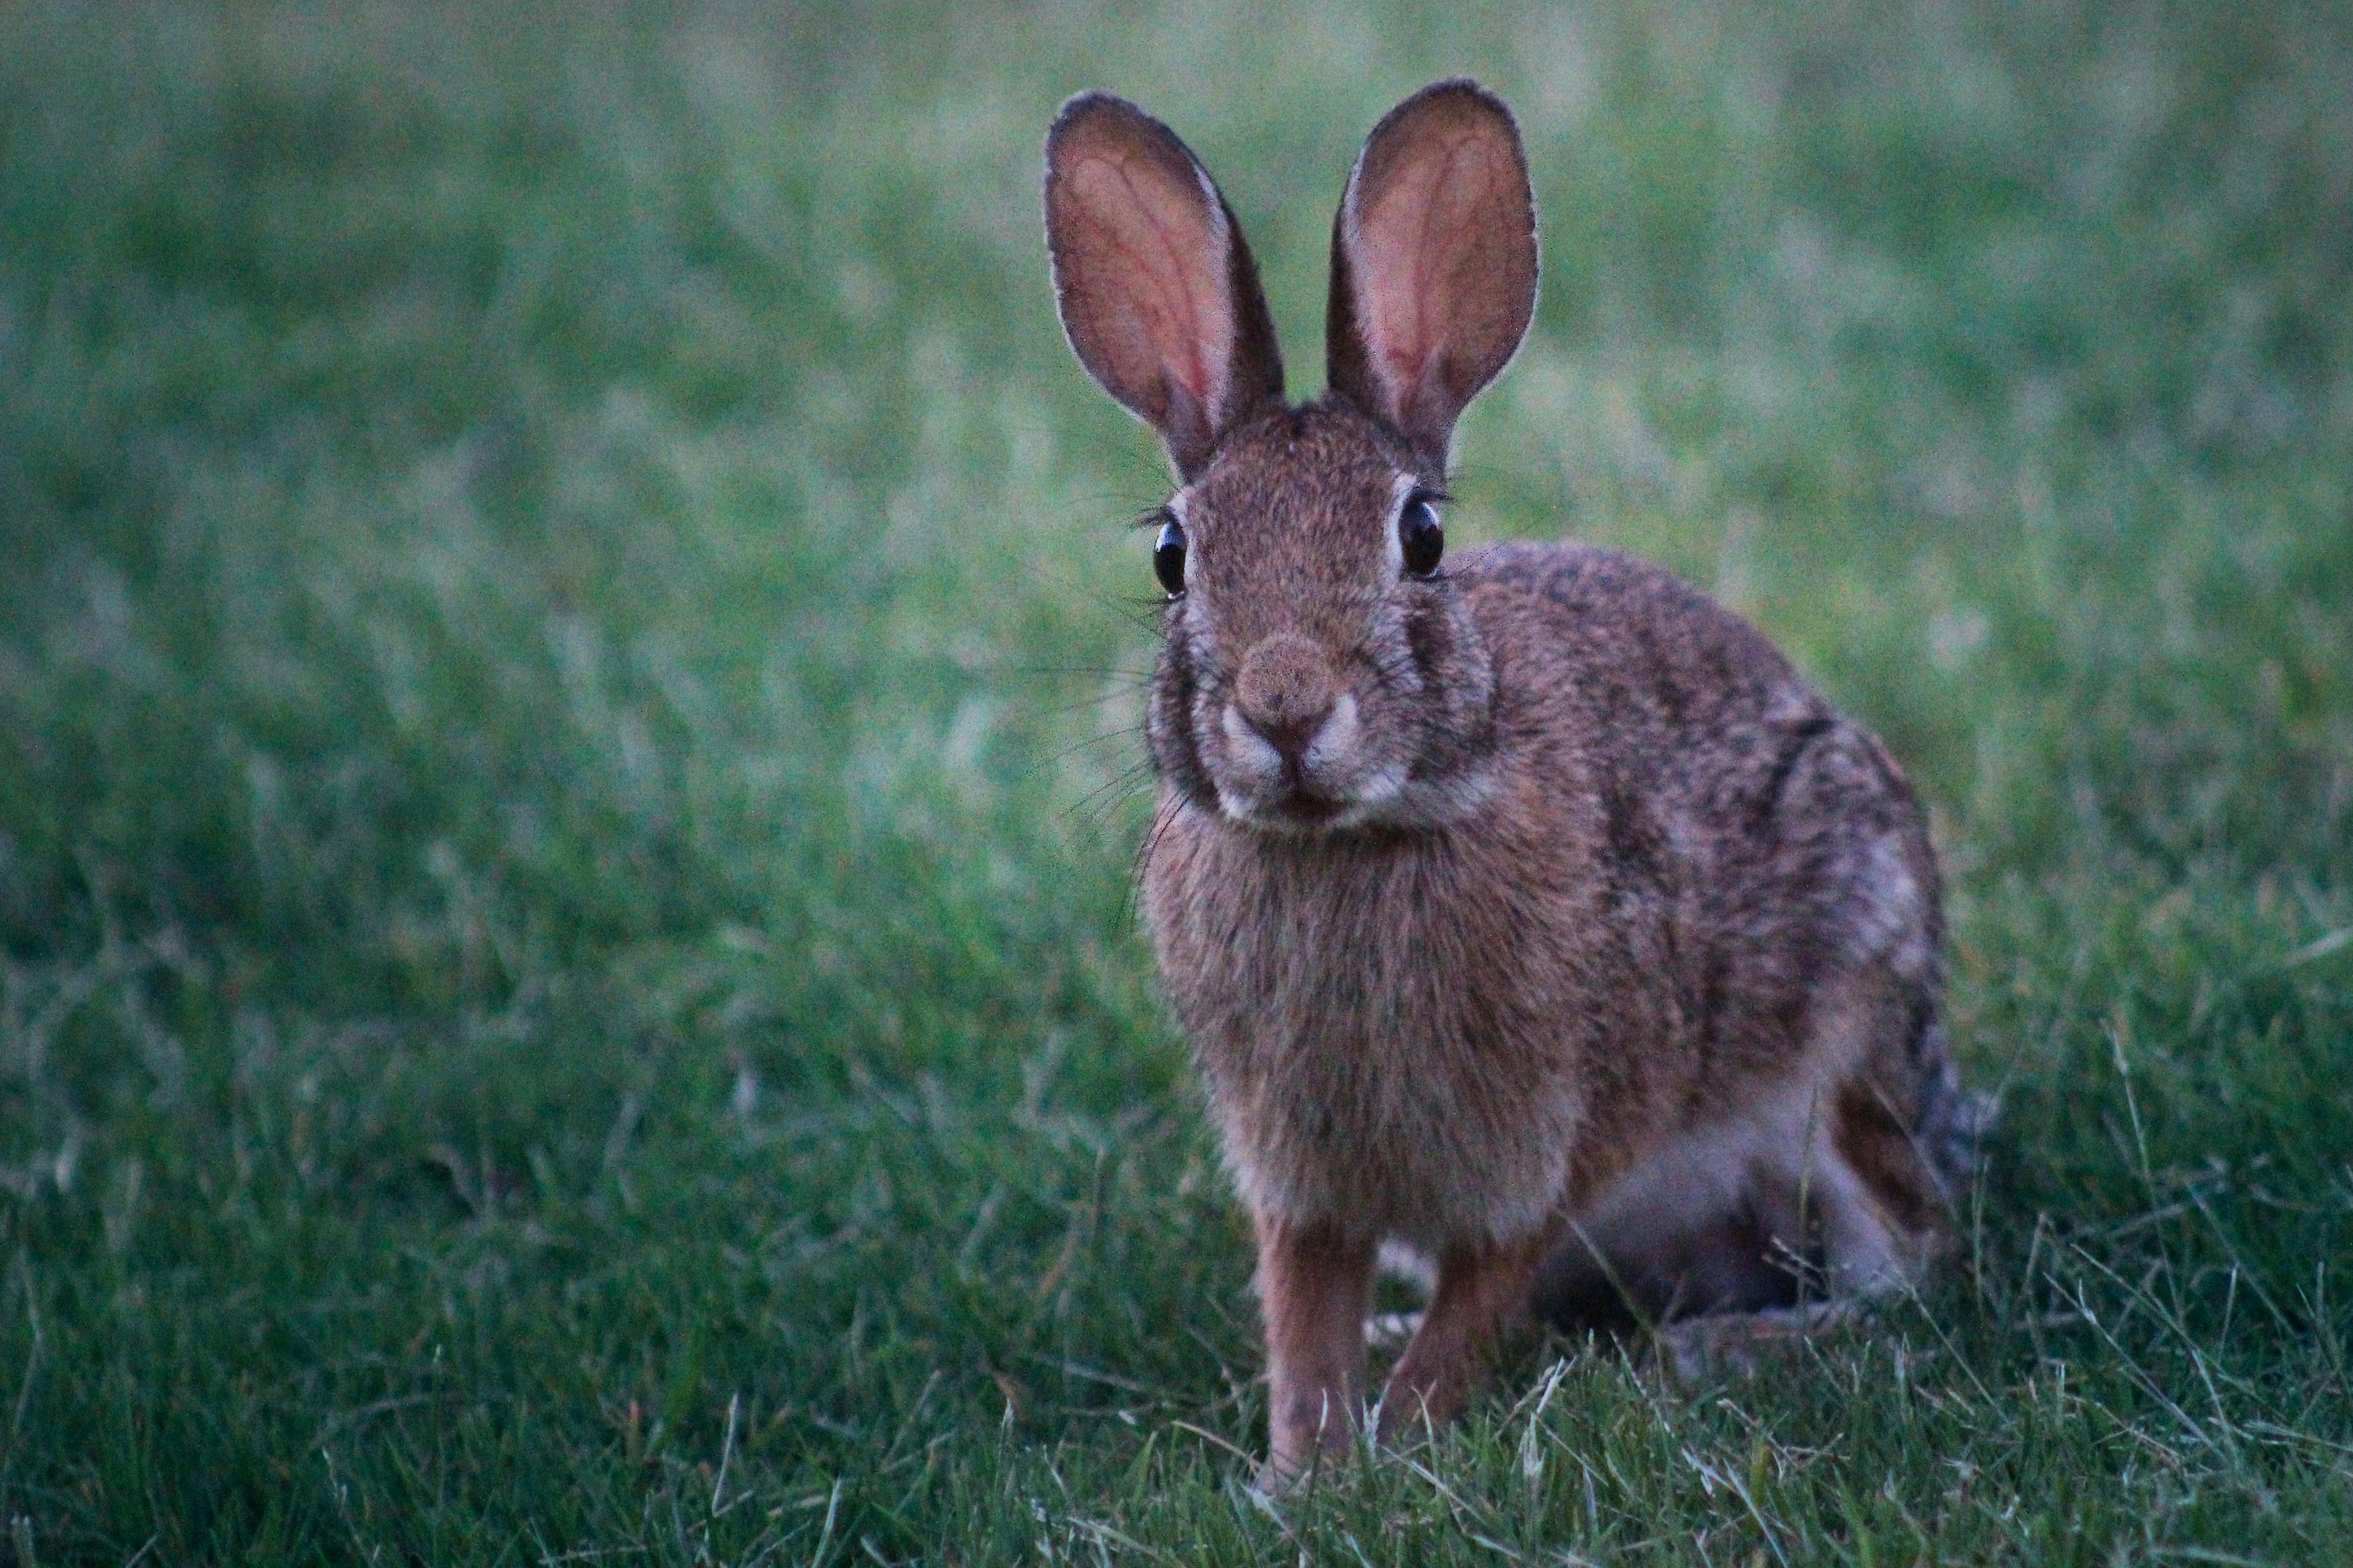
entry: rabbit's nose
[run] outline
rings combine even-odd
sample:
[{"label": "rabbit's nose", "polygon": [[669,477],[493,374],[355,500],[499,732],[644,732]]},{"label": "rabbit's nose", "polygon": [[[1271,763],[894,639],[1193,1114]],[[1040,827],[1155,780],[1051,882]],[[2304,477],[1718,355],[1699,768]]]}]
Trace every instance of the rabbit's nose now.
[{"label": "rabbit's nose", "polygon": [[1242,664],[1235,687],[1235,706],[1250,729],[1290,762],[1297,763],[1335,707],[1336,690],[1329,665],[1321,649],[1303,636],[1288,632],[1272,635],[1252,648]]}]

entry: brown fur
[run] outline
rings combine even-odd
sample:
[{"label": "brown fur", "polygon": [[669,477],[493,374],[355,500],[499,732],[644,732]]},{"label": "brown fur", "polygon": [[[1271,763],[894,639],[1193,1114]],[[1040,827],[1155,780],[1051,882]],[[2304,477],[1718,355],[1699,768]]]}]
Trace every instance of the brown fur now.
[{"label": "brown fur", "polygon": [[[1201,1066],[1241,1195],[1256,1221],[1270,1360],[1271,1475],[1287,1477],[1347,1439],[1364,1397],[1364,1314],[1377,1248],[1399,1246],[1435,1263],[1436,1292],[1381,1401],[1384,1437],[1459,1410],[1498,1336],[1535,1310],[1567,1320],[1772,1310],[1817,1295],[1881,1291],[1913,1277],[1939,1247],[1968,1129],[1936,1024],[1940,934],[1936,869],[1916,801],[1882,747],[1824,704],[1754,629],[1654,566],[1599,548],[1514,544],[1461,554],[1424,579],[1401,570],[1396,531],[1411,495],[1437,489],[1452,419],[1518,342],[1535,281],[1519,142],[1499,103],[1465,83],[1428,89],[1383,121],[1351,182],[1335,281],[1334,392],[1298,409],[1261,397],[1229,416],[1171,504],[1189,549],[1185,592],[1170,603],[1147,726],[1162,794],[1144,871],[1145,908],[1166,984]],[[1072,341],[1100,378],[1149,384],[1152,363],[1099,363],[1116,331]],[[1427,298],[1366,307],[1359,279],[1445,279]],[[1082,317],[1116,321],[1118,277],[1096,273]],[[1355,214],[1367,168],[1406,196]],[[1253,385],[1269,375],[1247,337],[1223,346]],[[1208,257],[1201,276],[1237,277],[1229,257]],[[1167,133],[1131,110],[1145,142]]]}]

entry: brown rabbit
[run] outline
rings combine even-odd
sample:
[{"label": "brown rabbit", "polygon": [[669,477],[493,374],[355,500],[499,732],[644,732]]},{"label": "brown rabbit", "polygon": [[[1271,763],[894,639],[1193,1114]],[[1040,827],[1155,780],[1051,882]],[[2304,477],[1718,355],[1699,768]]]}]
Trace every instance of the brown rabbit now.
[{"label": "brown rabbit", "polygon": [[1046,220],[1062,323],[1089,372],[1161,435],[1178,473],[1154,559],[1169,600],[1147,722],[1161,797],[1143,876],[1160,969],[1198,1057],[1257,1243],[1271,1382],[1271,1477],[1281,1479],[1347,1442],[1363,1412],[1369,1290],[1384,1248],[1434,1269],[1434,1293],[1377,1405],[1381,1438],[1458,1412],[1500,1332],[1534,1313],[1567,1321],[1778,1312],[1907,1282],[1941,1247],[1974,1125],[1940,1030],[1938,873],[1915,795],[1880,743],[1832,710],[1754,629],[1655,566],[1579,544],[1509,544],[1442,561],[1444,480],[1456,417],[1514,353],[1534,311],[1538,262],[1525,154],[1509,111],[1476,84],[1455,79],[1407,99],[1373,131],[1348,181],[1335,228],[1325,395],[1293,408],[1250,252],[1208,174],[1167,128],[1116,97],[1086,93],[1065,104],[1047,140]]}]

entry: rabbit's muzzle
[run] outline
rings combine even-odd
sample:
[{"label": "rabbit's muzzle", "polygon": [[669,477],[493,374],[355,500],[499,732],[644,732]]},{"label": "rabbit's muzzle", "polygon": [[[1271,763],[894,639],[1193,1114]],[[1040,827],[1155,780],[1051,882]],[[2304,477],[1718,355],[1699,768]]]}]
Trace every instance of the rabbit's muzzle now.
[{"label": "rabbit's muzzle", "polygon": [[1323,649],[1299,633],[1275,632],[1254,646],[1241,661],[1219,724],[1225,742],[1220,793],[1228,810],[1238,816],[1304,826],[1330,824],[1350,806],[1361,769],[1361,731],[1356,698],[1342,686]]}]

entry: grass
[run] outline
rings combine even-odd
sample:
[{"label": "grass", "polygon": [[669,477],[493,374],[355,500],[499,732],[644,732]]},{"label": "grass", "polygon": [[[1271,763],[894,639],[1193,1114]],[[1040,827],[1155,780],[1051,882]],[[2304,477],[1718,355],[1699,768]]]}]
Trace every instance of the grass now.
[{"label": "grass", "polygon": [[[2282,1563],[2344,1561],[2353,1520],[2353,31],[2340,8],[1841,4],[1155,14],[1085,2],[1018,10],[591,9],[111,5],[0,9],[0,1516],[17,1563]],[[1659,557],[1751,615],[1915,769],[1949,865],[1957,1047],[2006,1107],[1962,1270],[1871,1332],[1694,1392],[1599,1346],[1531,1351],[1458,1432],[1270,1504],[1243,1485],[1263,1432],[1245,1243],[1131,913],[1149,567],[1125,521],[1160,494],[1158,457],[1071,363],[1051,319],[1035,208],[1036,143],[1061,95],[1106,84],[1165,111],[1219,174],[1264,262],[1298,383],[1314,385],[1325,227],[1356,140],[1411,86],[1465,68],[1520,108],[1537,174],[1548,272],[1535,339],[1464,430],[1457,524],[1473,535],[1585,534]]]}]

